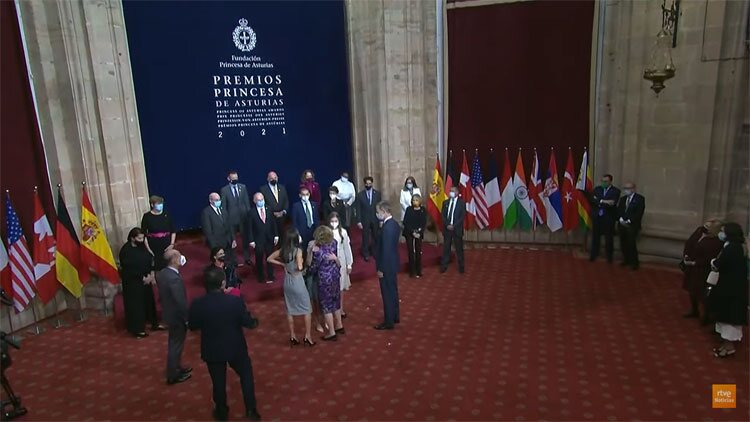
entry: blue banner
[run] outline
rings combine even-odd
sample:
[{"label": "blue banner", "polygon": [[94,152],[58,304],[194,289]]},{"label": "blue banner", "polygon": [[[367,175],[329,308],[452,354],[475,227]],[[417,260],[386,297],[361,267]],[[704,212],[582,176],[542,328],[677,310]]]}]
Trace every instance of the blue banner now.
[{"label": "blue banner", "polygon": [[352,150],[349,107],[344,1],[125,1],[123,5],[149,189],[150,193],[165,197],[165,206],[179,230],[198,227],[200,211],[208,204],[208,194],[226,184],[227,171],[238,170],[241,182],[253,191],[264,183],[269,170],[275,170],[294,201],[303,169],[312,168],[323,190],[345,170],[352,172]]}]

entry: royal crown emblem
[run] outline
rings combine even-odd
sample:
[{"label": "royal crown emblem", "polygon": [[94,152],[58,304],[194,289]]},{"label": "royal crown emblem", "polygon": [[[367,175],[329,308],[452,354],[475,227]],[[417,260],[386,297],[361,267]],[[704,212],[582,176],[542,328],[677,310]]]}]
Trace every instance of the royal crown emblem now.
[{"label": "royal crown emblem", "polygon": [[88,221],[84,221],[82,227],[82,239],[84,243],[92,243],[96,239],[99,234],[99,229],[98,231],[97,225],[92,222]]},{"label": "royal crown emblem", "polygon": [[252,28],[248,26],[248,21],[243,18],[239,20],[239,26],[236,27],[233,32],[233,40],[236,47],[240,50],[244,52],[248,52],[254,49],[256,45],[256,35]]}]

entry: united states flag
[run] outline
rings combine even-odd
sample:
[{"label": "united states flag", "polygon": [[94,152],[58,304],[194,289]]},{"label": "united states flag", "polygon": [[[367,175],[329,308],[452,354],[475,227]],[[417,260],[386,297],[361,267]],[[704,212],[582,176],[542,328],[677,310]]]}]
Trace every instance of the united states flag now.
[{"label": "united states flag", "polygon": [[35,277],[34,275],[33,264],[25,238],[17,215],[11,204],[10,197],[6,196],[6,211],[7,229],[9,249],[9,258],[11,273],[11,283],[13,291],[14,306],[17,313],[23,311],[33,299],[35,295],[34,283]]},{"label": "united states flag", "polygon": [[472,165],[471,179],[473,208],[475,212],[476,222],[479,229],[483,229],[487,227],[489,223],[489,213],[485,193],[485,189],[478,155],[475,155]]}]

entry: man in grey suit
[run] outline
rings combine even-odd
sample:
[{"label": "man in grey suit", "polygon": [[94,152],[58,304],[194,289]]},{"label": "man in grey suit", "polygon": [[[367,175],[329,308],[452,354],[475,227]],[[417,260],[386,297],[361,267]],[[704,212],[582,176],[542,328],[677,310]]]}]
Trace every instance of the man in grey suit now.
[{"label": "man in grey suit", "polygon": [[181,358],[187,331],[188,311],[186,293],[183,281],[179,273],[179,268],[184,265],[186,261],[183,255],[176,248],[165,252],[163,256],[168,265],[156,274],[156,280],[159,292],[159,298],[162,310],[162,319],[168,326],[167,371],[166,370],[167,384],[171,385],[187,381],[191,376],[192,368],[181,366]]},{"label": "man in grey suit", "polygon": [[227,214],[233,237],[239,232],[242,238],[244,261],[249,264],[250,257],[249,242],[248,228],[246,223],[248,213],[251,208],[249,194],[244,184],[238,182],[238,173],[235,171],[230,171],[227,178],[229,184],[220,189],[220,198]]},{"label": "man in grey suit", "polygon": [[227,265],[236,265],[236,259],[232,250],[236,245],[230,224],[228,214],[222,206],[223,203],[218,193],[212,192],[209,196],[209,205],[203,210],[201,218],[202,224],[202,230],[205,237],[206,243],[209,249],[216,247],[224,249]]}]

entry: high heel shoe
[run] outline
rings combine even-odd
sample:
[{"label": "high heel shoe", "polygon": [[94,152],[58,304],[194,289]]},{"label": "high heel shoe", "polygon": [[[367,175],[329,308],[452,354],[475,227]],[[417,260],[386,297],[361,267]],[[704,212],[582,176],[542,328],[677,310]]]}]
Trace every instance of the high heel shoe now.
[{"label": "high heel shoe", "polygon": [[291,339],[290,337],[290,348],[296,346],[300,344],[300,343],[296,338],[292,337]]},{"label": "high heel shoe", "polygon": [[335,333],[334,335],[322,337],[321,339],[324,341],[337,341],[337,336]]},{"label": "high heel shoe", "polygon": [[316,345],[316,343],[311,340],[307,338],[304,338],[303,341],[303,345],[306,346],[312,347]]}]

